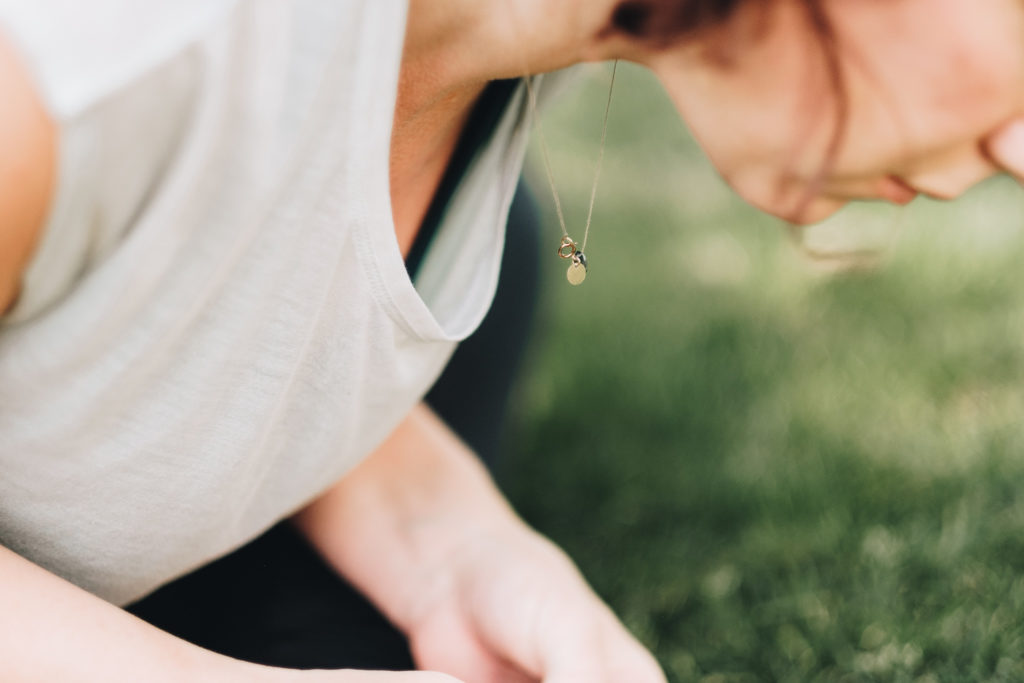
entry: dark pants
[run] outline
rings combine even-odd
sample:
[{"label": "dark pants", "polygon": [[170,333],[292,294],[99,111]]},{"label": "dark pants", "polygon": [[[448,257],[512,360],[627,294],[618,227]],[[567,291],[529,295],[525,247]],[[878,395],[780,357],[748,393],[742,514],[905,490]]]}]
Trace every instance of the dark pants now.
[{"label": "dark pants", "polygon": [[[169,584],[126,609],[158,627],[208,649],[240,659],[281,667],[318,668],[412,669],[413,665],[406,640],[358,593],[330,569],[286,521],[235,552]],[[449,365],[427,398],[433,409],[491,466],[497,456],[510,390],[523,353],[537,298],[537,211],[530,194],[520,187],[510,217],[500,283],[492,309],[478,331],[460,346]]]}]

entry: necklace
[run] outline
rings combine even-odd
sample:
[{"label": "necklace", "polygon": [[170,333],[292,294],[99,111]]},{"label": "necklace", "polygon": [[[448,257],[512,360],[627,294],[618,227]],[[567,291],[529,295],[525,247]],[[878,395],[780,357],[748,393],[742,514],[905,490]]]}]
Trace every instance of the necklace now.
[{"label": "necklace", "polygon": [[576,243],[569,235],[559,195],[555,184],[549,152],[544,135],[541,120],[537,113],[536,95],[529,74],[524,78],[530,109],[530,115],[538,134],[544,167],[555,205],[556,213],[562,233],[562,238],[557,251],[559,258],[570,261],[566,276],[571,285],[580,285],[587,276],[588,261],[585,253],[590,229],[606,144],[608,122],[618,63],[616,59],[613,64],[611,79],[604,113],[600,145],[582,243]]}]

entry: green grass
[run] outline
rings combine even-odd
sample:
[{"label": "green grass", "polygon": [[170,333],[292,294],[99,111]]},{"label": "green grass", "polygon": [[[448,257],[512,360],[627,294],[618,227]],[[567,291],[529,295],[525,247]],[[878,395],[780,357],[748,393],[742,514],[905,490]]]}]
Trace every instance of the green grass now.
[{"label": "green grass", "polygon": [[[569,288],[557,258],[546,259],[545,322],[517,401],[519,427],[502,481],[526,519],[568,549],[593,584],[662,662],[672,681],[1024,681],[1024,259],[1024,196],[1007,180],[991,181],[954,204],[917,203],[901,210],[866,205],[811,232],[810,241],[827,245],[880,247],[885,254],[876,268],[829,275],[794,249],[780,224],[746,207],[718,180],[649,76],[624,68],[613,107],[608,152],[588,253],[591,272],[582,288]],[[608,72],[603,72],[544,117],[557,177],[571,224],[583,221]],[[559,229],[549,215],[550,254],[558,243]],[[537,182],[538,197],[547,202],[547,186]]]}]

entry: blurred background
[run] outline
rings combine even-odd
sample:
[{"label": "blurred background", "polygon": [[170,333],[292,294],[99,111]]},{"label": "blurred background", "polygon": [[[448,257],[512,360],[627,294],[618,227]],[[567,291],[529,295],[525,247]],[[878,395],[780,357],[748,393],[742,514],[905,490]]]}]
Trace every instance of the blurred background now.
[{"label": "blurred background", "polygon": [[[611,116],[608,148],[588,249],[589,277],[578,289],[565,283],[565,264],[553,256],[560,234],[535,148],[532,163],[535,193],[548,212],[542,323],[516,403],[518,426],[499,477],[526,520],[566,548],[595,587],[660,659],[671,680],[716,683],[767,681],[1024,681],[1024,267],[1024,193],[1004,178],[990,181],[953,204],[919,200],[904,209],[865,203],[810,231],[808,243],[824,249],[879,249],[883,255],[873,267],[839,271],[801,255],[780,223],[745,206],[714,174],[651,76],[621,65]],[[599,69],[544,114],[545,131],[570,226],[583,226],[610,70]]]}]

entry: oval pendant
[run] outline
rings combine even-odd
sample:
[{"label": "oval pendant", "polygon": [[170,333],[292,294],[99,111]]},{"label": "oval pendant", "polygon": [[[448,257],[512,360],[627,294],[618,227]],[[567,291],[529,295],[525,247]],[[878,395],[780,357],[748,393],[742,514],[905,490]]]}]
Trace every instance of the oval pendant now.
[{"label": "oval pendant", "polygon": [[575,285],[581,284],[585,279],[587,272],[586,259],[582,252],[578,252],[574,257],[567,271],[567,278],[570,284]]}]

